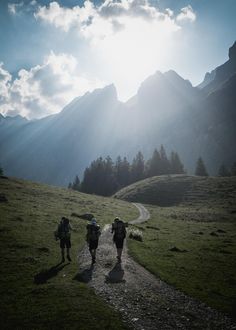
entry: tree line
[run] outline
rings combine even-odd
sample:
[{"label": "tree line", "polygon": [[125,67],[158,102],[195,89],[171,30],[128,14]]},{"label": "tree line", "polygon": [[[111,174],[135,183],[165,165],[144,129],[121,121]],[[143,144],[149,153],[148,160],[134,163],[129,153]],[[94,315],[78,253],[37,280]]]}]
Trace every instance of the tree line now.
[{"label": "tree line", "polygon": [[[231,167],[230,169],[223,164],[219,167],[217,176],[220,177],[225,177],[236,176],[236,162],[234,162]],[[195,175],[200,176],[208,176],[208,172],[204,163],[201,157],[200,156],[197,162],[195,171]]]},{"label": "tree line", "polygon": [[224,177],[235,176],[236,176],[236,162],[234,162],[230,169],[223,164],[220,167],[218,172],[218,176]]},{"label": "tree line", "polygon": [[73,183],[69,183],[69,188],[86,193],[92,193],[105,196],[110,196],[121,188],[140,180],[150,177],[166,174],[181,174],[186,173],[184,166],[177,152],[172,151],[168,158],[164,147],[161,145],[160,150],[155,149],[153,152],[152,157],[146,161],[141,151],[138,152],[131,163],[124,157],[118,156],[115,162],[110,156],[104,158],[100,157],[92,162],[90,166],[85,169],[82,182],[80,182],[79,177],[76,176]]}]

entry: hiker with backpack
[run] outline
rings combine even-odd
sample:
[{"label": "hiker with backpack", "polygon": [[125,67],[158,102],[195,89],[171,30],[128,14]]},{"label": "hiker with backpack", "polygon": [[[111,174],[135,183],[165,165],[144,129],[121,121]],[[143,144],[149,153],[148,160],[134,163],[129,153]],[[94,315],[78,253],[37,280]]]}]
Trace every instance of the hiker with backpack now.
[{"label": "hiker with backpack", "polygon": [[55,234],[55,239],[58,240],[59,238],[60,242],[61,254],[62,258],[62,262],[66,261],[65,260],[65,248],[66,246],[67,253],[67,257],[68,261],[71,261],[70,253],[71,243],[71,239],[70,241],[71,235],[70,230],[71,232],[72,228],[70,224],[69,219],[65,217],[62,217],[57,229],[54,234]]},{"label": "hiker with backpack", "polygon": [[124,240],[126,236],[126,226],[124,222],[120,219],[117,216],[114,220],[114,221],[112,224],[112,228],[111,233],[114,233],[113,238],[114,243],[116,244],[117,252],[117,259],[120,264],[121,260],[121,257],[123,248]]},{"label": "hiker with backpack", "polygon": [[100,227],[97,223],[97,222],[95,218],[92,218],[91,223],[87,225],[87,229],[86,240],[89,246],[89,250],[92,258],[92,263],[93,265],[96,261],[96,250],[98,246],[98,243],[99,237],[101,234]]}]

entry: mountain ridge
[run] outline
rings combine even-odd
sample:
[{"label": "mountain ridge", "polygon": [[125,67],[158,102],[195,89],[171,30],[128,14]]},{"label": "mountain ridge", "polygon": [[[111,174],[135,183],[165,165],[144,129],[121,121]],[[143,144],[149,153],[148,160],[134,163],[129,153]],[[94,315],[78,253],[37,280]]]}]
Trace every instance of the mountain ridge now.
[{"label": "mountain ridge", "polygon": [[[33,180],[66,186],[77,175],[82,176],[84,170],[90,162],[100,156],[105,156],[109,155],[113,158],[119,155],[132,159],[139,150],[143,152],[145,157],[150,157],[153,150],[163,144],[168,152],[176,150],[183,161],[186,168],[193,174],[195,163],[198,157],[202,156],[211,174],[217,174],[217,169],[223,162],[229,167],[236,158],[236,154],[233,147],[236,138],[234,134],[236,121],[234,108],[236,103],[235,94],[235,83],[234,72],[229,71],[234,69],[234,64],[223,64],[220,70],[225,73],[228,79],[219,79],[218,68],[214,80],[202,89],[195,87],[172,70],[162,73],[158,71],[144,81],[135,96],[125,103],[118,101],[116,87],[112,84],[76,98],[66,106],[57,114],[33,121],[28,121],[19,117],[5,120],[6,117],[0,116],[0,163],[7,174]],[[236,63],[235,43],[229,50],[230,58],[228,62]],[[206,87],[215,85],[214,90],[210,93],[206,93]]]}]

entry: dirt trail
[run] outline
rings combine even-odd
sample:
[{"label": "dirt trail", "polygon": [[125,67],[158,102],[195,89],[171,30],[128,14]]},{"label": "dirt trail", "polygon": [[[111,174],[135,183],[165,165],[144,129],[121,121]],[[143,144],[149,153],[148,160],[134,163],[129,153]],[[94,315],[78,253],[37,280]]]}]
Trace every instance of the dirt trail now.
[{"label": "dirt trail", "polygon": [[[97,262],[93,267],[91,264],[91,258],[87,247],[85,247],[79,256],[79,263],[80,271],[76,279],[86,283],[94,289],[96,293],[102,297],[117,310],[121,313],[123,319],[131,328],[143,330],[166,329],[199,329],[203,330],[208,329],[222,329],[220,330],[236,329],[236,325],[231,319],[216,311],[176,290],[162,281],[156,278],[145,269],[134,261],[127,253],[127,247],[124,248],[121,265],[116,262],[116,250],[112,241],[111,226],[106,224],[101,235],[97,252]],[[140,210],[140,217],[130,222],[132,224],[144,222],[150,217],[149,213],[142,204],[133,204]]]},{"label": "dirt trail", "polygon": [[131,203],[138,208],[140,214],[138,218],[129,222],[129,224],[138,224],[146,221],[150,218],[150,214],[149,212],[142,204],[138,203]]}]

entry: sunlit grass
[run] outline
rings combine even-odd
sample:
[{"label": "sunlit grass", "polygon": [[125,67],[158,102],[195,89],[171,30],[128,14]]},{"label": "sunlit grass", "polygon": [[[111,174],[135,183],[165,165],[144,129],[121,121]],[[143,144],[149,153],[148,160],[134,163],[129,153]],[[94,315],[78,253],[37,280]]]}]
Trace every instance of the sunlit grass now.
[{"label": "sunlit grass", "polygon": [[[119,316],[93,293],[89,288],[75,279],[79,269],[77,260],[79,251],[85,243],[85,229],[87,222],[77,217],[72,217],[71,213],[82,214],[88,212],[94,214],[101,226],[112,221],[116,215],[128,221],[138,216],[138,211],[129,203],[111,199],[82,194],[64,189],[13,179],[4,179],[0,178],[0,193],[6,197],[7,202],[0,202],[0,211],[1,219],[0,228],[1,238],[0,242],[1,254],[1,263],[0,274],[1,286],[0,291],[1,295],[0,306],[1,313],[0,321],[1,329],[111,329],[124,329],[125,327],[122,323]],[[57,266],[60,260],[59,242],[55,242],[53,233],[62,215],[70,218],[74,230],[72,234],[72,262]]]}]

